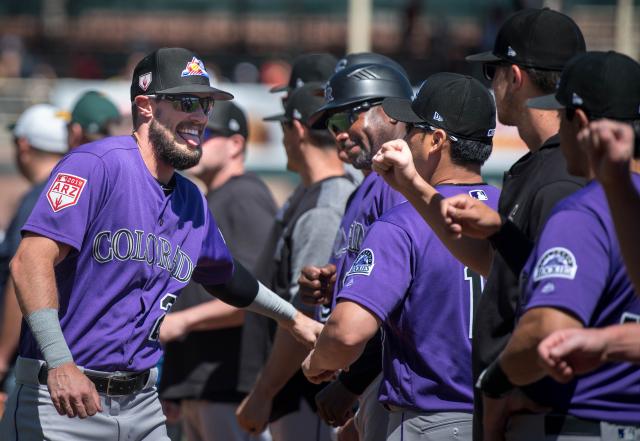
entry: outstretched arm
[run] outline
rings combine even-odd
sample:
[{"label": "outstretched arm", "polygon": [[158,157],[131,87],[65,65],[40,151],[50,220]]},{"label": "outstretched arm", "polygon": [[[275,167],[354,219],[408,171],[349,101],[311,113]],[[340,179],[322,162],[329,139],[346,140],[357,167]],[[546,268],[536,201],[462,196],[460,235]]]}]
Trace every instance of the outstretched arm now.
[{"label": "outstretched arm", "polygon": [[[415,168],[411,152],[406,142],[402,140],[394,140],[384,144],[373,158],[373,169],[384,178],[389,185],[403,194],[425,220],[452,254],[467,266],[484,276],[488,276],[493,258],[493,250],[490,243],[484,239],[499,229],[501,224],[500,216],[484,204],[470,197],[464,204],[458,203],[453,205],[459,215],[468,213],[463,223],[460,217],[455,221],[450,212],[450,204],[430,185],[418,174]],[[474,231],[483,231],[483,235],[474,235]]]}]

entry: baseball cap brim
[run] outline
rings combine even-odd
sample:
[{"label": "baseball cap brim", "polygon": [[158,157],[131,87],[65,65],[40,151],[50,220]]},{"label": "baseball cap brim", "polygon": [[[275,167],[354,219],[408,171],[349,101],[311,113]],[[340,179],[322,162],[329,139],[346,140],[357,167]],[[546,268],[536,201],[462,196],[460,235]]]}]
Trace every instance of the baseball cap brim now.
[{"label": "baseball cap brim", "polygon": [[273,115],[268,117],[263,118],[263,121],[279,121],[283,122],[286,121],[290,121],[290,117],[289,119],[285,114],[281,114],[277,115]]},{"label": "baseball cap brim", "polygon": [[416,123],[425,122],[424,118],[422,118],[414,112],[411,106],[412,102],[411,100],[402,98],[385,98],[382,104],[384,112],[391,118],[397,121],[409,123]]},{"label": "baseball cap brim", "polygon": [[529,99],[528,99],[526,103],[527,107],[532,108],[546,110],[555,110],[565,108],[565,105],[561,104],[556,98],[554,94],[551,94]]},{"label": "baseball cap brim", "polygon": [[270,89],[270,93],[287,92],[289,92],[290,91],[290,87],[287,85],[278,85],[280,86],[275,86]]},{"label": "baseball cap brim", "polygon": [[479,53],[477,54],[473,54],[465,57],[466,62],[494,62],[503,61],[503,59],[497,56],[491,51]]},{"label": "baseball cap brim", "polygon": [[162,90],[157,90],[155,94],[206,94],[211,96],[215,100],[228,101],[234,99],[233,95],[225,91],[207,85],[195,84],[190,85],[184,85]]}]

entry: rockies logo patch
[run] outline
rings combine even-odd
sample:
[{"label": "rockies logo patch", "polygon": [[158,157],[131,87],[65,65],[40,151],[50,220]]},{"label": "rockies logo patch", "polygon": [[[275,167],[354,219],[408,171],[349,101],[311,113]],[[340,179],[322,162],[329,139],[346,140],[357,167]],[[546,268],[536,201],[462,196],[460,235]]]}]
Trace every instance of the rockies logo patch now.
[{"label": "rockies logo patch", "polygon": [[574,255],[569,249],[562,247],[555,247],[547,250],[539,259],[536,264],[533,274],[533,281],[538,281],[549,278],[555,278],[574,279],[577,271],[577,263]]},{"label": "rockies logo patch", "polygon": [[369,276],[373,269],[375,262],[374,263],[375,258],[372,250],[367,248],[368,249],[364,249],[359,253],[345,277],[352,275],[364,275]]},{"label": "rockies logo patch", "polygon": [[86,179],[74,175],[63,173],[58,173],[47,193],[47,199],[54,212],[57,212],[65,208],[76,205],[83,190],[87,182]]}]

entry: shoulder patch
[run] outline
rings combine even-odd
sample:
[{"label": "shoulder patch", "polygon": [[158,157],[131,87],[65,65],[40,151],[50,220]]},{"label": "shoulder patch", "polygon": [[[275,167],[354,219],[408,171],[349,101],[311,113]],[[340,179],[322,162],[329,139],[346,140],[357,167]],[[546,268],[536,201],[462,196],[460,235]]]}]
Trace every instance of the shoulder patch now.
[{"label": "shoulder patch", "polygon": [[569,249],[562,247],[555,247],[547,250],[537,261],[533,274],[533,281],[538,281],[549,278],[557,278],[574,279],[578,268],[574,254]]},{"label": "shoulder patch", "polygon": [[373,269],[375,262],[375,258],[374,253],[370,248],[366,248],[359,253],[345,277],[352,275],[364,275],[369,276]]},{"label": "shoulder patch", "polygon": [[58,173],[47,192],[47,199],[54,212],[57,212],[65,208],[76,205],[87,182],[87,179],[73,175],[64,173]]}]

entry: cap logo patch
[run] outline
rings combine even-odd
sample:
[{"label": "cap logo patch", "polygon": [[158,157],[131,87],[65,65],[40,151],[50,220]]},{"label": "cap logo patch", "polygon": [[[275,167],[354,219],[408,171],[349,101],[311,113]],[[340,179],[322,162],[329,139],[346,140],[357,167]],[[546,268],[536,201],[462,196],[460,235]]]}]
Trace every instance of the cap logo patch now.
[{"label": "cap logo patch", "polygon": [[293,109],[292,115],[294,119],[298,119],[298,120],[302,119],[302,115],[298,109]]},{"label": "cap logo patch", "polygon": [[209,76],[206,71],[204,64],[201,60],[194,56],[191,60],[187,62],[185,69],[181,72],[181,77],[194,76],[203,76],[209,79]]},{"label": "cap logo patch", "polygon": [[238,121],[237,120],[232,118],[232,119],[229,120],[228,126],[230,130],[237,131],[240,129],[240,125]]},{"label": "cap logo patch", "polygon": [[437,121],[442,122],[444,121],[444,118],[436,111],[435,110],[433,117],[433,119]]},{"label": "cap logo patch", "polygon": [[517,54],[515,50],[510,46],[508,46],[507,52],[507,56],[511,57],[515,57]]},{"label": "cap logo patch", "polygon": [[324,94],[325,101],[329,102],[333,100],[334,99],[332,95],[332,90],[331,86],[328,85],[325,87]]},{"label": "cap logo patch", "polygon": [[336,73],[342,70],[346,67],[347,63],[347,59],[345,58],[341,58],[337,63],[334,70],[334,73]]},{"label": "cap logo patch", "polygon": [[74,175],[63,173],[58,173],[56,176],[47,193],[47,199],[54,212],[57,212],[65,208],[76,205],[83,190],[87,182],[86,179]]},{"label": "cap logo patch", "polygon": [[469,193],[470,196],[478,200],[485,201],[489,199],[487,195],[484,191],[485,190],[478,189],[474,190],[470,190]]},{"label": "cap logo patch", "polygon": [[150,85],[152,81],[152,74],[153,73],[149,72],[139,76],[139,79],[138,83],[139,87],[141,90],[146,92]]},{"label": "cap logo patch", "polygon": [[301,78],[297,78],[296,81],[296,88],[300,88],[300,87],[304,86],[305,83],[304,82]]},{"label": "cap logo patch", "polygon": [[583,100],[580,96],[575,93],[573,93],[572,96],[572,104],[576,106],[579,106],[583,104]]},{"label": "cap logo patch", "polygon": [[487,133],[487,137],[493,137],[495,134],[495,129],[489,129]]},{"label": "cap logo patch", "polygon": [[569,249],[562,247],[553,247],[544,252],[537,262],[534,270],[533,279],[535,282],[549,278],[555,278],[574,279],[578,268],[574,254]]},{"label": "cap logo patch", "polygon": [[372,249],[366,248],[359,253],[345,277],[352,275],[362,275],[369,276],[373,269],[375,262],[375,258]]}]

